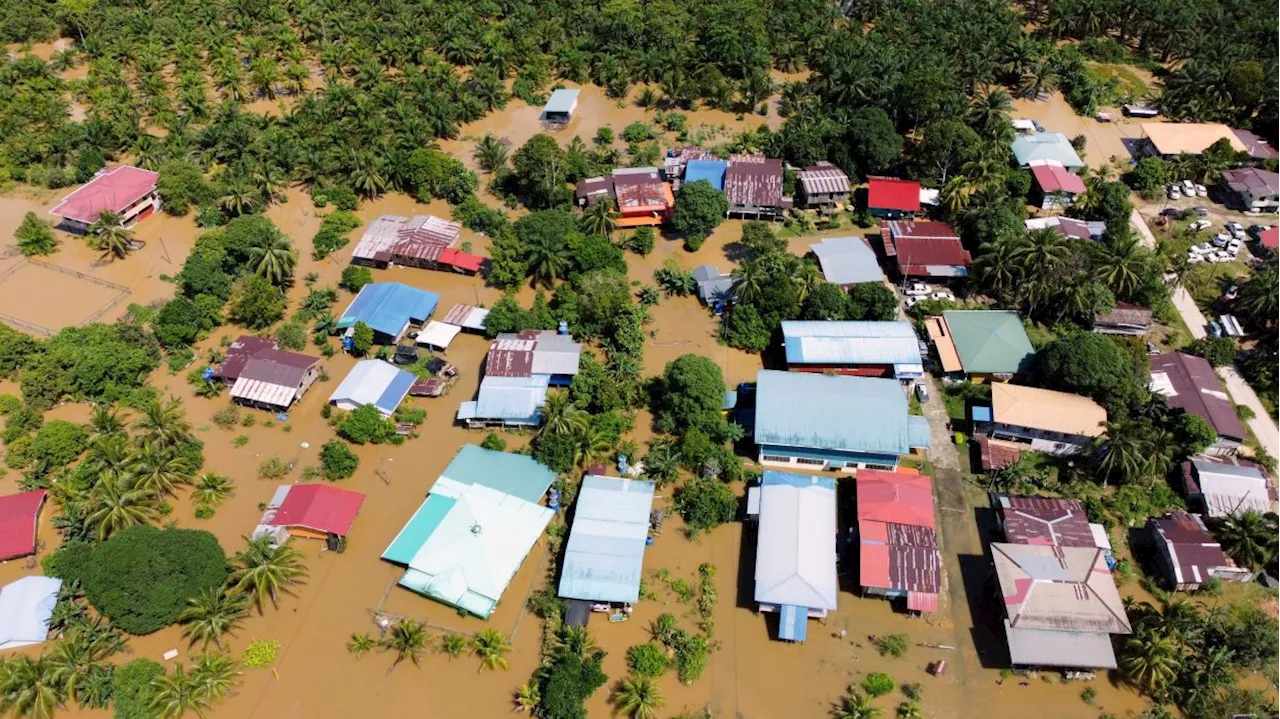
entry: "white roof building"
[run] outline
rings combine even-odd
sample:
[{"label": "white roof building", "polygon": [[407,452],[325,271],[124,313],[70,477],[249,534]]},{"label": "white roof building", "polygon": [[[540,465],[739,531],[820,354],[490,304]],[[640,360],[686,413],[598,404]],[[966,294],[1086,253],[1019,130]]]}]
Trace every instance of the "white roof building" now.
[{"label": "white roof building", "polygon": [[766,610],[779,609],[788,605],[806,610],[809,616],[823,616],[835,609],[838,589],[836,562],[836,500],[835,481],[830,477],[804,476],[766,470],[759,492],[759,522],[754,599]]},{"label": "white roof building", "polygon": [[373,405],[385,416],[392,415],[416,380],[415,374],[397,368],[383,360],[368,359],[358,362],[328,400],[338,408],[350,411],[362,405]]},{"label": "white roof building", "polygon": [[57,602],[62,580],[43,576],[25,576],[0,589],[0,650],[12,649],[44,642],[48,636],[50,619]]}]

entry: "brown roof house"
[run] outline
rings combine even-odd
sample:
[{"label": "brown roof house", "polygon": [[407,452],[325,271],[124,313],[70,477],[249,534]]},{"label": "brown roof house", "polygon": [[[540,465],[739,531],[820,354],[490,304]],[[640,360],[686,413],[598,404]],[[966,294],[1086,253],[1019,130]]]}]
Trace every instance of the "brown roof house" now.
[{"label": "brown roof house", "polygon": [[1019,667],[1056,667],[1090,669],[1116,669],[1117,665],[1111,634],[1131,634],[1132,630],[1103,550],[1092,547],[1068,547],[1049,545],[993,543],[991,549],[1005,618],[1004,625],[1012,665]]},{"label": "brown roof house", "polygon": [[1096,548],[1109,551],[1111,547],[1104,527],[1088,522],[1084,508],[1078,500],[1065,498],[1000,496],[993,503],[1000,529],[1009,543],[1048,546]]},{"label": "brown roof house", "polygon": [[1162,573],[1165,586],[1175,591],[1193,591],[1201,588],[1212,579],[1243,582],[1252,580],[1255,574],[1247,569],[1236,566],[1209,532],[1198,515],[1182,512],[1173,512],[1162,518],[1149,518],[1147,528],[1152,534],[1158,564]]},{"label": "brown roof house", "polygon": [[828,207],[847,202],[851,191],[850,179],[842,169],[828,162],[821,162],[799,172],[797,177],[799,193],[798,200],[802,207],[815,208]]},{"label": "brown roof house", "polygon": [[1221,173],[1222,182],[1233,197],[1238,208],[1250,211],[1275,212],[1280,206],[1280,174],[1250,167],[1225,170]]},{"label": "brown roof house", "polygon": [[1208,360],[1180,352],[1174,352],[1150,357],[1151,376],[1150,385],[1151,390],[1164,396],[1168,405],[1204,418],[1218,434],[1218,440],[1204,452],[1211,455],[1234,455],[1246,437],[1245,429],[1235,413],[1235,408]]},{"label": "brown roof house", "polygon": [[899,275],[903,277],[924,277],[938,279],[954,279],[967,277],[972,260],[969,252],[965,250],[960,238],[948,224],[928,221],[896,220],[884,223],[881,232],[881,239],[885,256],[897,264]]},{"label": "brown roof house", "polygon": [[1093,324],[1093,332],[1101,334],[1133,336],[1144,336],[1148,331],[1152,321],[1153,314],[1150,309],[1123,302],[1117,302],[1114,309],[1106,314],[1095,314]]},{"label": "brown roof house", "polygon": [[1030,445],[1031,449],[1053,455],[1071,455],[1085,452],[1096,438],[1102,435],[1107,417],[1106,410],[1091,399],[1078,395],[1007,383],[991,383],[992,401],[990,422],[985,422],[978,412],[974,412],[979,431],[995,439]]},{"label": "brown roof house", "polygon": [[285,411],[297,400],[301,398],[320,375],[320,358],[274,349],[262,349],[248,358],[231,388],[231,396],[237,403],[278,411]]},{"label": "brown roof house", "polygon": [[778,219],[793,203],[792,198],[782,196],[783,164],[781,159],[773,159],[758,155],[732,155],[725,174],[724,192],[729,204],[728,216],[737,215],[747,219]]}]

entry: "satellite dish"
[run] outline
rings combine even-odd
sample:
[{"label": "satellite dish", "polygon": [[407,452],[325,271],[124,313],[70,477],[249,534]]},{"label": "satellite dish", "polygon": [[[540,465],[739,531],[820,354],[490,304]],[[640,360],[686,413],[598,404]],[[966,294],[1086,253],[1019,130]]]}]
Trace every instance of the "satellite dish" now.
[{"label": "satellite dish", "polygon": [[483,527],[478,523],[476,523],[471,526],[470,530],[472,534],[478,536],[483,533]]}]

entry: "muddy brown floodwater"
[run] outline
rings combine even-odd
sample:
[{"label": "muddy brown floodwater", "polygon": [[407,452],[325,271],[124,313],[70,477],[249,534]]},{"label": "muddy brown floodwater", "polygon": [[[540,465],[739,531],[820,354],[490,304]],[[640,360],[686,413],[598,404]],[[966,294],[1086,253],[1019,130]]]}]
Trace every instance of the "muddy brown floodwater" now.
[{"label": "muddy brown floodwater", "polygon": [[[510,714],[512,693],[537,667],[540,629],[535,618],[522,611],[524,597],[545,580],[545,539],[526,559],[489,622],[465,616],[393,585],[400,571],[378,558],[461,445],[484,437],[453,425],[458,404],[475,396],[487,343],[482,337],[461,334],[445,356],[460,368],[459,381],[444,398],[409,400],[429,413],[417,437],[398,447],[356,447],[361,467],[340,486],[367,494],[344,555],[323,551],[319,542],[300,541],[311,576],[275,608],[249,618],[228,642],[235,657],[251,639],[277,639],[282,651],[273,669],[245,671],[235,695],[209,713],[214,719],[378,716],[499,717]],[[673,517],[646,555],[646,574],[662,569],[691,581],[704,561],[716,566],[715,638],[720,644],[701,680],[685,688],[670,674],[659,681],[667,702],[662,717],[706,707],[725,718],[824,717],[845,686],[872,671],[886,671],[898,682],[924,685],[923,713],[929,717],[1089,718],[1104,710],[1130,717],[1142,708],[1140,696],[1100,676],[1093,707],[1080,702],[1080,684],[1000,679],[998,667],[983,667],[974,644],[971,608],[945,603],[937,617],[914,619],[892,612],[887,603],[852,593],[852,568],[842,566],[843,588],[838,608],[824,625],[813,623],[809,642],[798,646],[771,640],[766,620],[751,610],[754,547],[744,526],[733,523],[689,542]],[[157,369],[151,381],[162,393],[179,396],[205,445],[206,470],[226,473],[236,482],[236,493],[209,520],[197,520],[185,492],[174,500],[170,521],[214,532],[229,554],[239,548],[279,483],[299,481],[301,468],[318,463],[317,449],[335,433],[320,416],[321,407],[355,361],[341,354],[324,362],[330,379],[313,387],[285,421],[267,427],[269,413],[241,410],[256,419],[254,426],[217,429],[210,420],[229,400],[196,398],[180,373]],[[172,285],[160,277],[177,273],[197,234],[192,219],[157,215],[136,227],[146,247],[121,261],[98,263],[95,250],[61,232],[62,248],[44,262],[127,288],[128,294],[102,316],[114,320],[129,302],[147,303],[172,296]],[[352,632],[375,632],[370,613],[377,608],[469,633],[491,625],[514,637],[509,671],[479,674],[474,656],[451,660],[438,652],[388,673],[390,658],[377,652],[356,660],[344,648]],[[754,377],[761,359],[717,344],[715,318],[693,298],[676,298],[655,306],[643,366],[648,376],[682,353],[698,353],[718,362],[731,386]],[[2,312],[33,322],[74,322],[101,309],[100,283],[44,269],[59,278],[50,282],[23,279],[20,302],[5,298]],[[592,631],[608,654],[604,667],[612,682],[625,675],[625,649],[648,639],[647,626],[660,612],[671,611],[692,629],[693,608],[679,604],[650,581],[662,599],[638,603],[633,620],[622,624],[592,621]],[[300,246],[298,278],[315,271],[321,285],[336,285],[352,246],[318,263],[308,252],[321,218],[302,191],[266,213]],[[733,269],[725,250],[741,237],[742,222],[730,221],[715,230],[697,253],[687,253],[676,240],[660,239],[649,257],[628,256],[631,280],[651,284],[653,271],[671,256],[690,269],[703,263]],[[441,293],[441,313],[455,303],[492,304],[501,294],[477,278],[406,268],[374,271],[378,280],[396,280]],[[581,126],[569,130],[589,137],[600,123],[620,127],[646,114],[637,108],[619,109],[590,87],[579,108]],[[58,195],[18,189],[0,198],[0,237],[8,238],[28,209],[44,217]],[[357,213],[366,224],[381,214],[449,214],[444,203],[422,204],[395,194],[363,205]],[[169,649],[179,649],[182,662],[192,654],[175,626],[130,641],[131,656],[158,659]],[[879,658],[865,637],[905,632],[915,644],[948,645],[956,649],[911,648],[902,659]],[[514,102],[502,115],[510,125],[494,129],[516,142],[539,129]],[[257,465],[272,455],[296,464],[292,473],[280,482],[257,479]],[[39,572],[20,560],[0,564],[0,582]],[[84,422],[90,408],[71,403],[54,409],[46,416]],[[41,520],[42,557],[58,542],[47,510]],[[610,716],[607,688],[589,700],[591,717]],[[238,332],[225,328],[199,344],[201,353]],[[944,677],[930,677],[924,667],[939,658],[952,666]],[[20,475],[12,471],[0,478],[0,493],[14,492]],[[792,251],[802,255],[819,234],[791,240]],[[643,443],[652,435],[642,411],[634,438]],[[463,231],[476,252],[486,254],[487,238]],[[902,698],[897,694],[876,701],[890,714]],[[22,262],[19,256],[0,257],[0,273]],[[108,713],[68,709],[68,716],[105,717]],[[469,159],[469,147],[461,142],[449,151]],[[508,435],[510,448],[520,446],[527,437]],[[306,291],[300,282],[290,295],[294,303]],[[0,385],[0,392],[17,392],[11,381]],[[239,449],[232,442],[241,434],[248,439]],[[852,234],[851,227],[825,234]]]}]

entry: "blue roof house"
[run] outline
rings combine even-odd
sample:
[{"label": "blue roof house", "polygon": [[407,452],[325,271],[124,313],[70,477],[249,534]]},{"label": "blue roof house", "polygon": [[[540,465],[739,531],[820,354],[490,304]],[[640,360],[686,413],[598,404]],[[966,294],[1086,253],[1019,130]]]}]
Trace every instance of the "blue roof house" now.
[{"label": "blue roof house", "polygon": [[559,587],[559,597],[595,602],[628,603],[637,602],[655,484],[649,481],[598,476],[584,478],[575,506],[574,519],[566,548]]},{"label": "blue roof house", "polygon": [[379,359],[366,359],[358,362],[330,397],[330,403],[341,409],[350,411],[364,405],[374,405],[384,417],[392,415],[417,379],[415,375]]},{"label": "blue roof house", "polygon": [[809,617],[823,617],[837,608],[838,584],[836,554],[837,517],[836,483],[833,477],[800,475],[769,470],[764,473],[758,492],[759,498],[754,598],[761,612],[777,612],[779,619],[778,639],[801,642],[805,640]]},{"label": "blue roof house", "polygon": [[1048,161],[1061,165],[1071,171],[1085,165],[1065,134],[1061,133],[1040,132],[1029,135],[1023,135],[1016,138],[1012,144],[1012,151],[1020,168],[1028,168],[1032,161]]},{"label": "blue roof house", "polygon": [[781,325],[788,368],[792,371],[825,373],[869,377],[895,377],[901,380],[919,379],[925,373],[917,336],[909,323],[898,321],[783,321]]},{"label": "blue roof house", "polygon": [[909,414],[906,394],[898,381],[891,379],[763,370],[757,376],[754,439],[759,448],[759,462],[765,466],[799,468],[816,470],[833,469],[847,471],[865,468],[895,470],[900,457],[917,448],[928,448],[932,442],[926,418]]},{"label": "blue roof house", "polygon": [[438,294],[396,282],[383,283],[372,283],[364,286],[344,312],[337,324],[339,329],[348,330],[358,322],[362,322],[374,330],[376,342],[380,344],[395,344],[411,325],[422,325],[429,319],[440,299]]},{"label": "blue roof house", "polygon": [[725,177],[728,165],[726,161],[715,159],[690,160],[686,165],[683,184],[698,181],[707,181],[716,189],[723,192]]},{"label": "blue roof house", "polygon": [[552,510],[537,503],[555,478],[554,472],[528,457],[485,449],[466,444],[433,485],[426,499],[384,552],[381,558],[407,568],[398,585],[425,596],[486,619],[493,613],[506,588],[554,514]]}]

